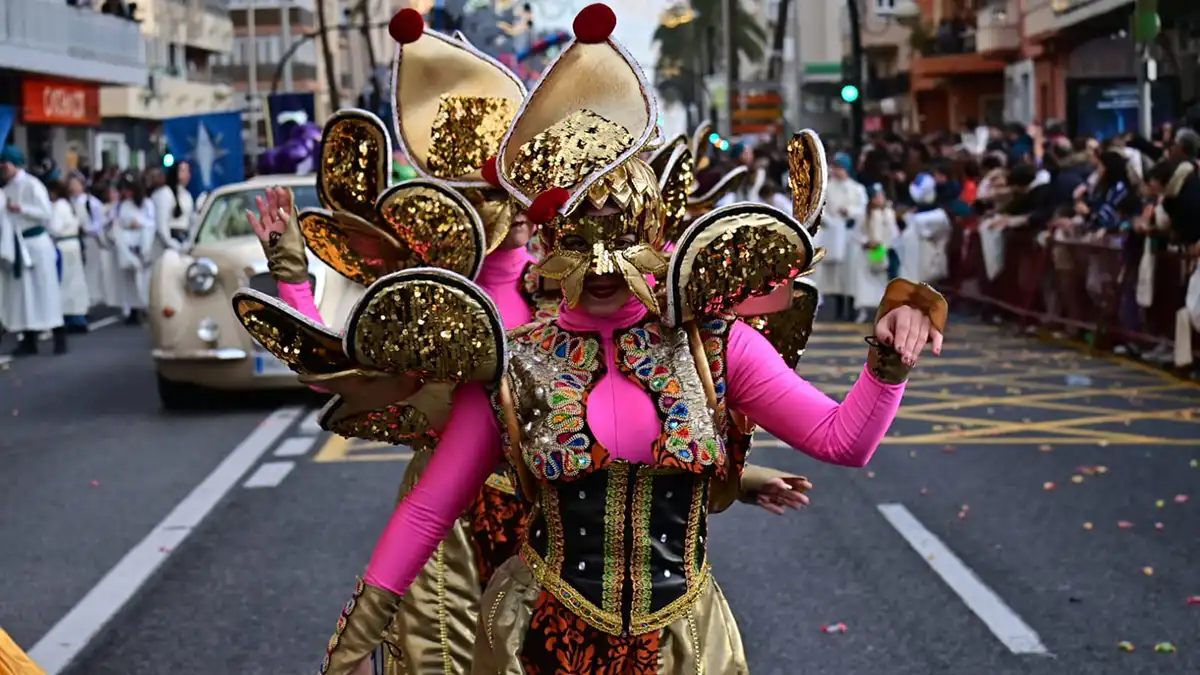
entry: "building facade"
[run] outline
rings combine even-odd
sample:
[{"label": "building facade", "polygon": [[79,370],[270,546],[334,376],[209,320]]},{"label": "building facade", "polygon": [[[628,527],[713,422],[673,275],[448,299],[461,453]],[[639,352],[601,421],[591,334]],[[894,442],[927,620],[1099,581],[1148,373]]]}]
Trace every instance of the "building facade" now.
[{"label": "building facade", "polygon": [[165,148],[161,133],[161,122],[169,118],[236,109],[237,104],[232,86],[218,74],[215,64],[232,50],[233,32],[228,0],[143,0],[139,5],[141,32],[147,47],[148,78],[137,85],[105,87],[100,90],[101,131],[94,138],[94,156],[100,160],[99,166],[140,167],[159,164]]},{"label": "building facade", "polygon": [[32,168],[53,167],[63,170],[98,167],[100,163],[94,140],[101,127],[101,87],[105,85],[143,86],[149,78],[147,45],[139,25],[128,14],[104,13],[90,7],[74,7],[58,0],[0,0],[0,141],[14,143],[25,150]]}]

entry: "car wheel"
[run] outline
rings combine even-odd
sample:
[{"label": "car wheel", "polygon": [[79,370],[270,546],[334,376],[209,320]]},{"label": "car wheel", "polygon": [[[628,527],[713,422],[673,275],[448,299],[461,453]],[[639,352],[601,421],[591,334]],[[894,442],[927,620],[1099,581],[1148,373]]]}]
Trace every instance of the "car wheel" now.
[{"label": "car wheel", "polygon": [[208,398],[205,391],[201,388],[191,384],[172,381],[164,377],[161,373],[157,373],[157,388],[162,408],[169,411],[194,409],[203,405]]}]

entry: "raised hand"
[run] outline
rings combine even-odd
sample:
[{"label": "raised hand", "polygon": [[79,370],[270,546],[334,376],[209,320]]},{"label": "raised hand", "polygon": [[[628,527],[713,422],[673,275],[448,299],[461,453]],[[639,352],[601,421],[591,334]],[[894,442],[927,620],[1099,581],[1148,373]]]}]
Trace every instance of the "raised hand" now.
[{"label": "raised hand", "polygon": [[882,317],[875,326],[875,337],[881,343],[896,349],[903,363],[910,368],[915,366],[926,345],[932,342],[932,351],[934,355],[940,355],[943,347],[943,334],[935,328],[929,316],[917,308],[905,305],[895,308]]},{"label": "raised hand", "polygon": [[308,264],[304,240],[297,221],[292,192],[286,188],[272,186],[267,188],[264,197],[256,197],[257,214],[250,209],[246,210],[248,221],[262,244],[272,276],[277,282],[292,283],[304,283],[308,281]]},{"label": "raised hand", "polygon": [[265,198],[257,195],[255,199],[258,213],[247,209],[246,213],[249,221],[256,234],[261,241],[271,247],[275,247],[283,237],[294,210],[293,196],[289,189],[273,186],[265,189]]}]

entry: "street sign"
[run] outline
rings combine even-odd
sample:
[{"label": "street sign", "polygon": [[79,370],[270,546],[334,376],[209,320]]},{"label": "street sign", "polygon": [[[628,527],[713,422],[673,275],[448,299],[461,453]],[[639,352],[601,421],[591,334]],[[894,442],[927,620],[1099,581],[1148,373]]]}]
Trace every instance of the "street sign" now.
[{"label": "street sign", "polygon": [[[782,129],[783,119],[783,99],[778,91],[768,91],[757,93],[738,93],[733,96],[735,107],[732,113],[732,135],[765,134],[776,133]],[[742,86],[743,91],[748,87]]]}]

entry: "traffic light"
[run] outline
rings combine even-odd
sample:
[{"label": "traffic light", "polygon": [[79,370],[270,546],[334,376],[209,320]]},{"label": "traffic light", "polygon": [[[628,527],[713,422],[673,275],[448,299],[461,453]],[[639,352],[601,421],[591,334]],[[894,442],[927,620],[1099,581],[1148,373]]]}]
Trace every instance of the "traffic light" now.
[{"label": "traffic light", "polygon": [[858,100],[860,94],[858,86],[851,84],[847,84],[842,87],[840,94],[843,101],[847,103],[853,103]]},{"label": "traffic light", "polygon": [[164,167],[169,168],[173,166],[175,162],[175,158],[172,154],[168,152],[163,156],[162,163]]}]

